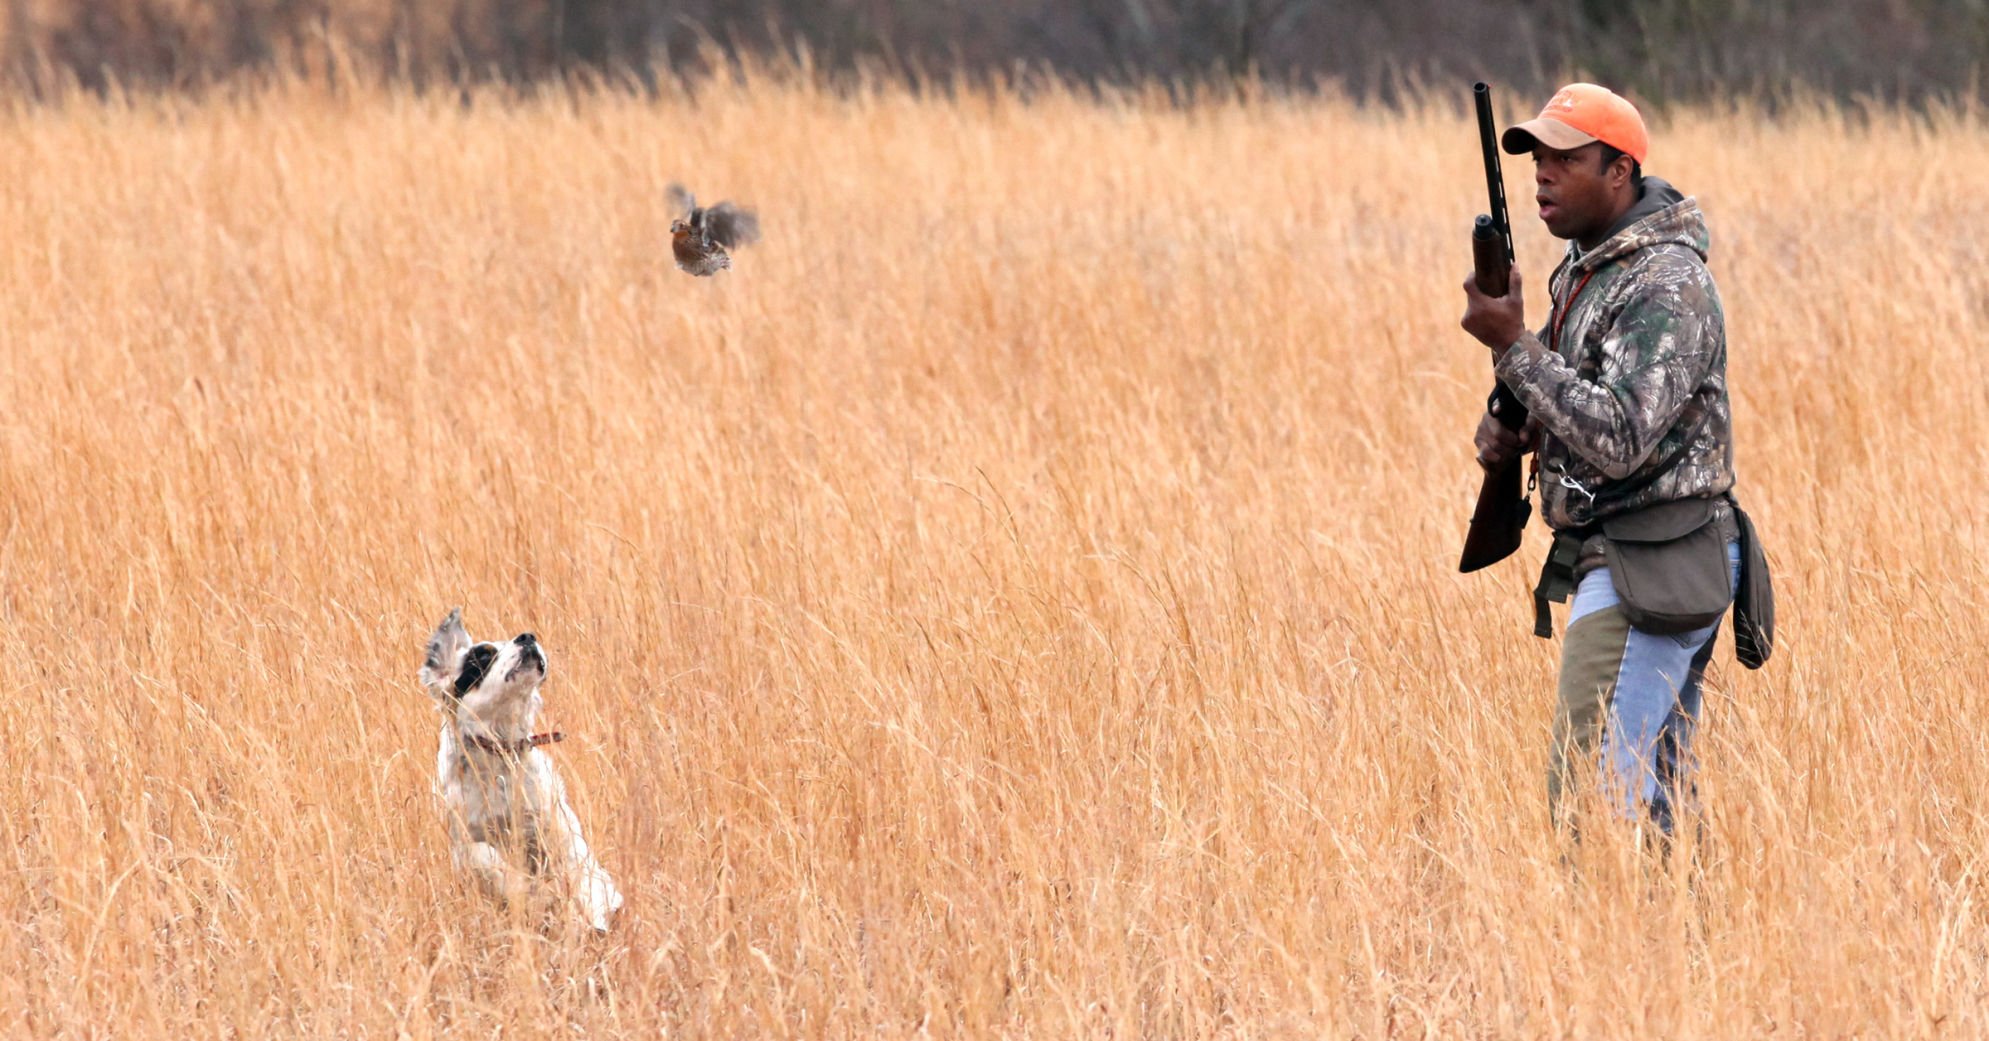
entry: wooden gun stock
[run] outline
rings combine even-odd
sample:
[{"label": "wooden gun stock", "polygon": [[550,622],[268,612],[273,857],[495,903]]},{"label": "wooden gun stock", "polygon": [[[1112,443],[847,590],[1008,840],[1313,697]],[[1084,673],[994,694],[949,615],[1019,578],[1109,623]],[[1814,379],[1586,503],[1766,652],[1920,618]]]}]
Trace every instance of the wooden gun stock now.
[{"label": "wooden gun stock", "polygon": [[[1515,552],[1522,543],[1523,530],[1531,514],[1531,503],[1524,493],[1521,478],[1521,457],[1516,456],[1484,474],[1466,537],[1459,565],[1460,572],[1468,573],[1496,563]],[[1498,390],[1506,391],[1502,383]]]}]

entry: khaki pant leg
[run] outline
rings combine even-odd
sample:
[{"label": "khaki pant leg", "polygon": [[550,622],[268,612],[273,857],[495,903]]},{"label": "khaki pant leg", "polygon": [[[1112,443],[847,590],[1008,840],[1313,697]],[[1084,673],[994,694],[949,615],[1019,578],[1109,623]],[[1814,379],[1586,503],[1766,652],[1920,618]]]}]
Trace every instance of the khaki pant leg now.
[{"label": "khaki pant leg", "polygon": [[1592,787],[1598,764],[1600,738],[1628,642],[1630,626],[1620,606],[1609,606],[1583,616],[1568,627],[1563,646],[1548,784],[1550,808],[1557,822],[1564,821],[1564,797],[1578,792],[1583,784]]}]

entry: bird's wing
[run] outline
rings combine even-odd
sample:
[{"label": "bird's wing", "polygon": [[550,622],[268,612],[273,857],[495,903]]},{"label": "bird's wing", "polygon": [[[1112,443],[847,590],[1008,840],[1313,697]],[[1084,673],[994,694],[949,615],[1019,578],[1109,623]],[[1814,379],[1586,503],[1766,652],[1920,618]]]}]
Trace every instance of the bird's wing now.
[{"label": "bird's wing", "polygon": [[681,184],[673,182],[666,187],[666,200],[674,216],[687,216],[694,207],[694,196]]},{"label": "bird's wing", "polygon": [[714,240],[728,249],[755,242],[761,237],[756,213],[729,202],[722,202],[705,212],[705,225]]}]

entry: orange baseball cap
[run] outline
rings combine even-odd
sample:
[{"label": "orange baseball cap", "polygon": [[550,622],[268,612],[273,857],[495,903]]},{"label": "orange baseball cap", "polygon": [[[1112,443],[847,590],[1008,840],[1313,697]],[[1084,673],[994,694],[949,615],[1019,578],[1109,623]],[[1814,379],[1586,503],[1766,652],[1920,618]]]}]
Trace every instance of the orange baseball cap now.
[{"label": "orange baseball cap", "polygon": [[1649,136],[1641,116],[1630,102],[1606,88],[1590,83],[1576,83],[1563,87],[1553,96],[1535,119],[1518,124],[1506,130],[1500,141],[1505,152],[1516,155],[1530,153],[1537,143],[1561,150],[1570,150],[1598,141],[1614,147],[1642,164],[1648,154]]}]

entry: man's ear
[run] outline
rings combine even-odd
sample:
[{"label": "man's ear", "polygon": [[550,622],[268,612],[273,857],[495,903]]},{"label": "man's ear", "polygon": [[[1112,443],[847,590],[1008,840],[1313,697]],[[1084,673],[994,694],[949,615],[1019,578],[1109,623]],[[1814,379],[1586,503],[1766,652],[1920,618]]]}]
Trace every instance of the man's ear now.
[{"label": "man's ear", "polygon": [[1626,154],[1620,154],[1611,164],[1607,172],[1610,182],[1628,185],[1633,181],[1633,172],[1637,165],[1636,160]]},{"label": "man's ear", "polygon": [[432,635],[427,645],[425,661],[421,673],[422,682],[432,696],[441,699],[447,699],[451,694],[453,684],[471,641],[460,619],[460,607],[451,610]]}]

